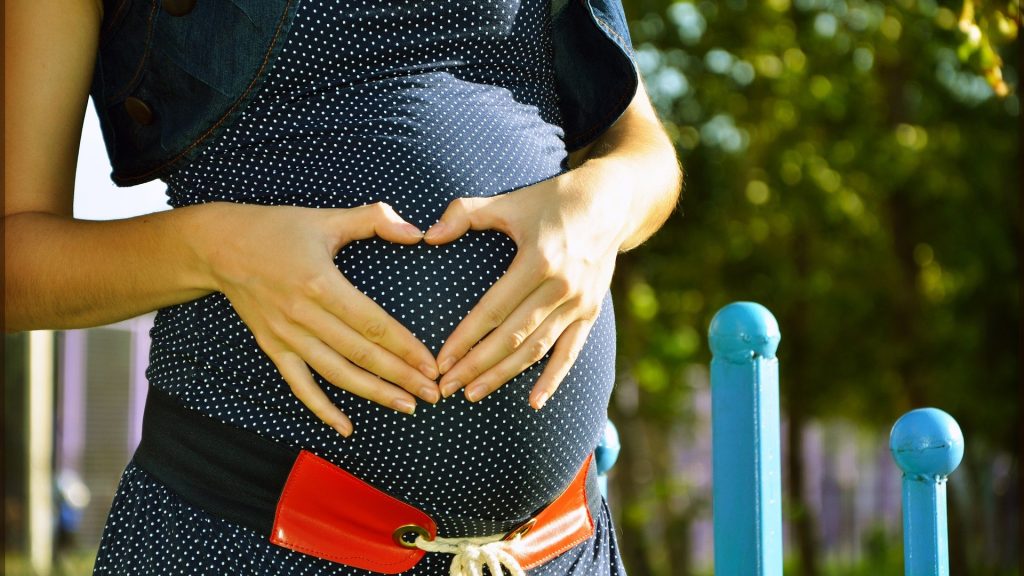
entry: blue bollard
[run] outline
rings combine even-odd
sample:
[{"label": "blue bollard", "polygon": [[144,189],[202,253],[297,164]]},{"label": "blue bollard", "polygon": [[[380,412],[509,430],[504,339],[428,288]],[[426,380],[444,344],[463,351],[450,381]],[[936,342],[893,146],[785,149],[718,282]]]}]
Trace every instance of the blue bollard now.
[{"label": "blue bollard", "polygon": [[616,428],[612,422],[607,420],[603,435],[595,450],[595,459],[597,468],[599,485],[602,495],[607,499],[607,473],[614,465],[618,457],[620,450],[620,445],[618,433]]},{"label": "blue bollard", "polygon": [[905,572],[907,576],[949,576],[946,493],[947,476],[956,469],[963,457],[964,443],[962,433],[956,421],[947,412],[934,408],[921,408],[906,413],[894,424],[890,436],[890,449],[897,464],[903,472],[903,528]]},{"label": "blue bollard", "polygon": [[753,302],[736,302],[721,308],[710,323],[709,341],[713,356],[711,366],[713,468],[714,561],[716,576],[781,576],[783,571],[778,376],[778,363],[775,354],[781,336],[776,319],[765,307]]}]

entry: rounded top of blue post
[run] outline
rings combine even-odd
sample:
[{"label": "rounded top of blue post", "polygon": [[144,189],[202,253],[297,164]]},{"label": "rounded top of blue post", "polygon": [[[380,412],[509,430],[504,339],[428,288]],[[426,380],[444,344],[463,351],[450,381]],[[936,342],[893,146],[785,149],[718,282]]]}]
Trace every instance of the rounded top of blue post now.
[{"label": "rounded top of blue post", "polygon": [[603,434],[595,450],[595,456],[598,474],[605,474],[612,468],[618,457],[620,450],[620,442],[618,432],[611,420],[607,420]]},{"label": "rounded top of blue post", "polygon": [[757,355],[767,358],[774,358],[781,336],[778,324],[775,318],[767,308],[755,302],[740,301],[728,304],[717,312],[711,321],[708,335],[710,347],[714,356],[721,357],[733,362],[744,362]]},{"label": "rounded top of blue post", "polygon": [[897,465],[908,475],[932,477],[945,477],[955,470],[962,460],[964,449],[964,440],[960,427],[954,418],[946,412],[936,408],[919,408],[906,413],[897,420],[892,429],[890,436],[890,448]]}]

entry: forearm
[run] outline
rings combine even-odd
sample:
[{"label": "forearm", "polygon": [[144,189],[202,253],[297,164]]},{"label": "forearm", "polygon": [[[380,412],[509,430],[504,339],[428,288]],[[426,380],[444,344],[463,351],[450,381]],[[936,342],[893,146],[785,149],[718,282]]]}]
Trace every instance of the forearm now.
[{"label": "forearm", "polygon": [[645,93],[641,92],[623,116],[594,142],[583,162],[583,166],[595,164],[624,176],[624,188],[621,192],[631,195],[626,222],[627,230],[620,251],[625,252],[643,243],[662,226],[674,210],[682,192],[683,180],[683,169],[670,139],[647,102]]},{"label": "forearm", "polygon": [[70,329],[105,325],[171,305],[199,298],[214,291],[198,248],[201,232],[209,227],[209,212],[203,204],[125,219],[108,221],[77,220],[44,212],[22,212],[5,217],[5,332],[40,329]]}]

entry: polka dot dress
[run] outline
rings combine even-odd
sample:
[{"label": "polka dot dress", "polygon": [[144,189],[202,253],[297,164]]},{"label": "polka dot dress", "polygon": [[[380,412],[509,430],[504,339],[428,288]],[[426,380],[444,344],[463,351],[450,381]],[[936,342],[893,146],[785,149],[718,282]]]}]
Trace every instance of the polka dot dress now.
[{"label": "polka dot dress", "polygon": [[[499,195],[557,176],[568,169],[554,81],[548,0],[302,0],[278,60],[240,118],[217,136],[192,162],[165,178],[171,207],[218,201],[344,209],[381,201],[425,231],[456,197]],[[487,535],[511,530],[557,496],[568,485],[601,437],[614,378],[615,332],[611,295],[606,293],[600,315],[570,372],[542,411],[531,409],[528,394],[547,362],[548,355],[479,403],[469,403],[460,392],[433,405],[420,401],[413,416],[380,406],[332,385],[313,371],[314,379],[353,422],[355,433],[346,439],[318,419],[294,395],[225,296],[220,292],[158,310],[152,336],[148,381],[197,411],[296,448],[307,449],[433,516],[442,537]],[[106,524],[95,567],[95,574],[285,574],[363,576],[368,572],[277,547],[264,536],[190,505],[131,461],[125,469]],[[394,244],[375,238],[346,245],[334,258],[340,273],[418,336],[435,355],[449,334],[514,260],[516,245],[497,231],[472,231],[444,246]],[[530,576],[624,575],[607,504],[603,501],[593,537],[529,572]],[[429,553],[406,575],[447,576],[451,554]]]}]

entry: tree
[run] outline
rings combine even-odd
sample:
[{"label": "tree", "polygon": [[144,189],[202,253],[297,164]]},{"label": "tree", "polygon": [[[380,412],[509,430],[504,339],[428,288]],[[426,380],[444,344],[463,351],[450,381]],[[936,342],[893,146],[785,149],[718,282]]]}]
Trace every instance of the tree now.
[{"label": "tree", "polygon": [[[657,440],[686,420],[687,367],[710,361],[704,336],[713,312],[730,301],[745,299],[764,303],[779,318],[783,336],[780,348],[783,406],[790,428],[786,468],[788,513],[797,533],[803,574],[819,574],[815,521],[804,502],[799,444],[804,422],[841,415],[885,431],[904,410],[927,404],[945,407],[957,417],[973,450],[1013,450],[1018,413],[1012,399],[1020,375],[1015,343],[1020,308],[1016,243],[1020,230],[1016,174],[1018,98],[1009,84],[1001,98],[992,59],[981,55],[1016,35],[994,36],[1006,5],[987,4],[973,13],[984,40],[971,40],[962,7],[923,0],[782,0],[667,3],[645,0],[625,3],[642,71],[658,110],[676,142],[687,175],[681,210],[647,245],[622,257],[616,276],[622,380],[611,415],[623,431],[624,450],[617,478],[630,498],[619,512],[624,533],[646,532],[646,538],[624,544],[629,568],[644,573],[682,574],[687,570],[653,549],[681,537],[650,534],[656,527],[681,529],[706,502],[691,497],[692,508],[665,513],[680,486],[657,451]],[[966,537],[953,559],[984,563],[978,543]],[[1015,53],[1009,51],[997,77],[1012,84],[1016,79]],[[962,474],[978,476],[969,459]],[[657,480],[636,481],[637,469]]]}]

